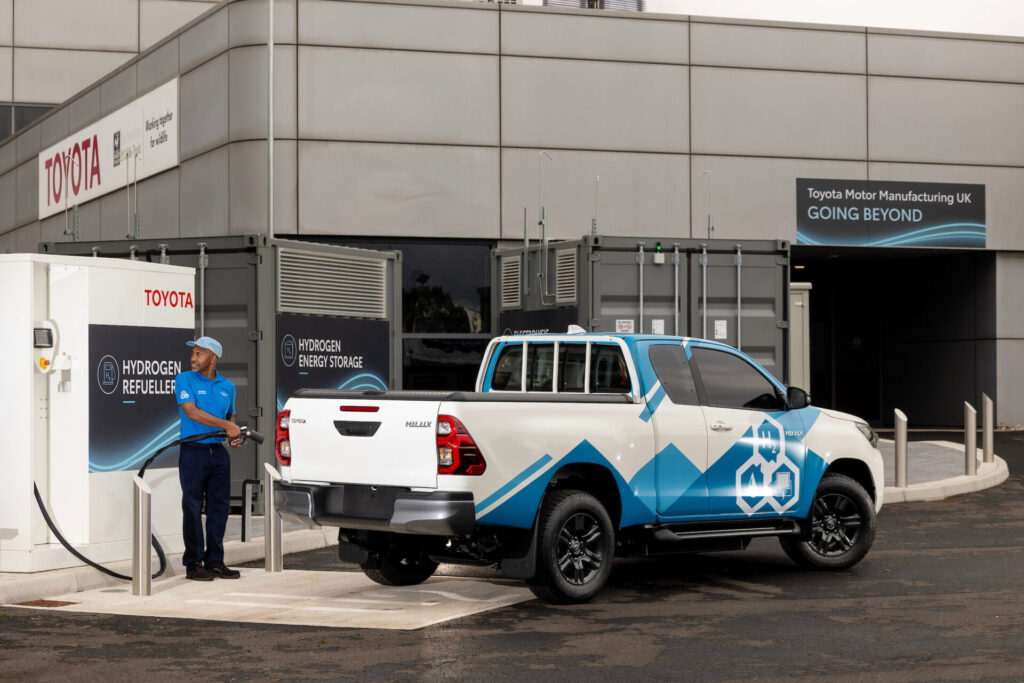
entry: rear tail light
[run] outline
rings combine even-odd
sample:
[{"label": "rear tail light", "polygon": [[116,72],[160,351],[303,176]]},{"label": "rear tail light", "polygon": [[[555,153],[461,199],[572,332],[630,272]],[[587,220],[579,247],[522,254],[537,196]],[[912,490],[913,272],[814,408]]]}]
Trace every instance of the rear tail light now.
[{"label": "rear tail light", "polygon": [[486,463],[482,454],[466,428],[457,418],[447,415],[439,415],[437,421],[436,441],[438,464],[437,474],[454,474],[474,476],[482,475],[486,468]]},{"label": "rear tail light", "polygon": [[290,466],[291,458],[291,454],[289,434],[290,418],[290,410],[280,412],[277,418],[275,434],[275,447],[277,458],[280,464],[284,466]]}]

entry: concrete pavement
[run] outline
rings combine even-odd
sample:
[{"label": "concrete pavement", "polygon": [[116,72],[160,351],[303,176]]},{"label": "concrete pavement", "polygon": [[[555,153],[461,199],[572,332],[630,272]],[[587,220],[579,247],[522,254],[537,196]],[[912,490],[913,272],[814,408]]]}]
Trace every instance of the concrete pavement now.
[{"label": "concrete pavement", "polygon": [[[911,441],[908,445],[908,486],[900,489],[894,486],[894,443],[890,440],[880,440],[878,446],[885,464],[885,504],[918,501],[940,500],[950,496],[980,490],[998,485],[1008,478],[1008,469],[1005,461],[996,455],[994,463],[982,463],[981,449],[977,452],[978,463],[977,476],[971,477],[963,476],[965,455],[963,446],[949,441]],[[30,574],[0,573],[0,604],[10,604],[118,585],[125,585],[124,581],[106,575],[91,567],[79,567]],[[262,518],[254,518],[254,541],[241,542],[241,516],[231,516],[225,539],[225,561],[231,565],[262,559],[264,555]],[[326,547],[337,542],[337,532],[332,528],[307,529],[293,523],[285,525],[284,550],[285,554]],[[180,554],[168,556],[167,578],[184,575]],[[130,561],[109,564],[108,568],[122,574],[131,575]]]}]

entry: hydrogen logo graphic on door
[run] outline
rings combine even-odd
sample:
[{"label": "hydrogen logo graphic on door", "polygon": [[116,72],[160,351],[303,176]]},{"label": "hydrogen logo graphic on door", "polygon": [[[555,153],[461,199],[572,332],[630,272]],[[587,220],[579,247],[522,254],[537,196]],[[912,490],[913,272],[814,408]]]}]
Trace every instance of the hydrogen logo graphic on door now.
[{"label": "hydrogen logo graphic on door", "polygon": [[752,456],[736,472],[737,506],[749,516],[768,507],[780,514],[794,506],[799,499],[799,468],[786,456],[785,432],[781,425],[770,417],[766,417],[754,434]]}]

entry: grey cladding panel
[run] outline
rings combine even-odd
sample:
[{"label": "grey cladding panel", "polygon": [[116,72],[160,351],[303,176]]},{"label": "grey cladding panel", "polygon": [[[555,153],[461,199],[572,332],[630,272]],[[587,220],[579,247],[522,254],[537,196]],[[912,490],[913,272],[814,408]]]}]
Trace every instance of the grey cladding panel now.
[{"label": "grey cladding panel", "polygon": [[38,245],[41,240],[41,230],[39,222],[36,222],[25,226],[13,232],[15,243],[15,253],[36,253],[38,250]]},{"label": "grey cladding panel", "polygon": [[503,54],[510,56],[529,56],[683,64],[687,62],[688,40],[688,24],[681,20],[654,20],[638,17],[630,21],[621,17],[528,12],[504,12],[501,21]]},{"label": "grey cladding panel", "polygon": [[[572,239],[589,232],[594,217],[596,192],[599,231],[606,234],[627,235],[675,234],[688,236],[689,194],[689,164],[687,156],[678,154],[642,154],[556,150],[550,152],[551,160],[541,156],[541,195],[538,199],[538,149],[504,149],[502,153],[502,238],[523,239],[523,209],[527,206],[531,238],[538,236],[539,201],[547,207],[549,238]],[[600,176],[599,190],[595,187]]]},{"label": "grey cladding panel", "polygon": [[[1001,338],[1024,339],[1024,309],[1021,305],[1021,294],[1024,290],[1024,255],[1017,253],[997,254],[996,281],[997,310],[996,315],[997,324],[996,337]],[[1019,371],[1016,376],[1022,376]]]},{"label": "grey cladding panel", "polygon": [[5,142],[0,144],[0,173],[5,173],[13,169],[16,165],[16,145],[14,139],[9,139]]},{"label": "grey cladding panel", "polygon": [[143,239],[178,237],[180,229],[179,222],[179,168],[173,168],[155,176],[146,179],[138,184],[138,207],[141,217],[141,235]]},{"label": "grey cladding panel", "polygon": [[997,394],[994,398],[998,424],[1003,425],[1019,425],[1024,424],[1024,383],[1017,381],[1012,381],[1008,378],[1020,377],[1024,368],[1024,340],[1018,339],[1009,339],[996,341],[996,350],[997,366],[996,375],[999,379]]},{"label": "grey cladding panel", "polygon": [[1024,43],[990,42],[979,40],[948,39],[912,36],[882,35],[868,35],[869,66],[871,75],[884,75],[1015,82],[1024,83]]},{"label": "grey cladding panel", "polygon": [[498,141],[498,63],[496,57],[485,56],[332,48],[299,47],[299,124],[301,137],[332,140],[375,140],[391,142],[415,142],[496,145]]},{"label": "grey cladding panel", "polygon": [[278,253],[278,288],[277,311],[284,313],[298,313],[379,319],[387,319],[387,260],[364,258],[346,254],[334,254],[279,248]]},{"label": "grey cladding panel", "polygon": [[863,158],[866,150],[865,98],[864,76],[860,76],[696,67],[692,69],[692,148],[695,153],[779,156],[818,158]]},{"label": "grey cladding panel", "polygon": [[40,138],[40,133],[41,129],[40,125],[36,124],[22,131],[15,137],[16,153],[17,163],[21,164],[25,161],[34,157],[41,151]]},{"label": "grey cladding panel", "polygon": [[1015,85],[899,78],[871,77],[869,84],[870,124],[871,128],[870,155],[873,160],[990,165],[1024,165],[1024,126],[1018,125],[1024,107],[1024,85]]},{"label": "grey cladding panel", "polygon": [[183,162],[180,168],[181,186],[180,215],[181,237],[224,235],[228,234],[229,202],[228,189],[229,159],[228,148],[224,147],[196,158]]},{"label": "grey cladding panel", "polygon": [[12,229],[16,223],[16,194],[17,184],[16,179],[17,175],[15,171],[11,171],[0,176],[0,234],[4,233]]},{"label": "grey cladding panel", "polygon": [[197,24],[179,36],[180,64],[180,73],[185,73],[213,57],[220,54],[228,49],[228,11],[226,7],[222,7],[219,11],[205,17]]},{"label": "grey cladding panel", "polygon": [[69,109],[69,131],[76,131],[98,119],[101,113],[100,100],[100,91],[97,87],[83,93],[67,105]]},{"label": "grey cladding panel", "polygon": [[491,8],[468,6],[436,7],[314,0],[299,0],[299,35],[301,44],[457,52],[495,54],[498,47],[498,12]]},{"label": "grey cladding panel", "polygon": [[686,152],[688,124],[688,82],[686,66],[626,64],[622,63],[524,58],[502,58],[502,143],[509,146],[664,152]]},{"label": "grey cladding panel", "polygon": [[69,132],[68,124],[69,120],[69,108],[65,106],[47,116],[40,124],[40,148],[44,149],[49,146],[68,136]]},{"label": "grey cladding panel", "polygon": [[224,54],[183,76],[179,82],[180,102],[180,159],[185,160],[228,142],[228,55]]},{"label": "grey cladding panel", "polygon": [[6,233],[0,233],[0,253],[14,253],[16,250],[16,236],[14,232],[8,232]]},{"label": "grey cladding panel", "polygon": [[[260,138],[267,140],[267,67],[265,47],[233,48],[229,53],[230,70],[229,79],[229,118],[230,136],[232,140]],[[274,119],[275,138],[292,138],[296,137],[295,92],[293,75],[295,71],[295,48],[291,46],[275,46],[275,73],[282,76],[275,76]]]},{"label": "grey cladding panel", "polygon": [[[266,45],[268,30],[268,0],[243,0],[229,5],[229,42],[231,46],[250,45]],[[296,33],[295,26],[295,0],[274,0],[274,44],[295,42]]]},{"label": "grey cladding panel", "polygon": [[178,74],[179,64],[179,43],[178,39],[173,39],[153,52],[140,58],[137,64],[137,87],[139,92],[146,92],[171,79]]},{"label": "grey cladding panel", "polygon": [[39,203],[38,188],[39,173],[37,160],[33,159],[19,166],[16,170],[16,224],[23,224],[37,219]]},{"label": "grey cladding panel", "polygon": [[301,141],[299,147],[299,232],[313,234],[496,238],[498,234],[498,198],[499,156],[497,150],[484,148],[352,143],[324,143]]},{"label": "grey cladding panel", "polygon": [[[230,234],[246,234],[267,232],[267,204],[266,200],[267,176],[267,147],[265,141],[232,143],[229,147],[230,165]],[[274,231],[277,235],[296,232],[297,208],[296,141],[275,140],[274,152],[275,175],[274,210],[275,218]]]},{"label": "grey cladding panel", "polygon": [[[867,178],[867,164],[862,162],[822,161],[811,159],[781,159],[746,157],[691,156],[692,195],[693,199],[691,221],[694,238],[706,237],[707,215],[713,213],[714,237],[733,240],[766,239],[782,239],[792,241],[796,239],[796,178],[827,178],[863,180]],[[708,202],[709,182],[712,193],[710,208]],[[703,175],[710,170],[710,176]]]},{"label": "grey cladding panel", "polygon": [[100,85],[101,110],[103,114],[112,112],[134,98],[136,94],[137,68],[133,65],[124,69]]},{"label": "grey cladding panel", "polygon": [[722,24],[707,24],[692,22],[691,27],[691,60],[694,65],[706,65],[849,73],[865,73],[865,37],[863,33],[741,26]]}]

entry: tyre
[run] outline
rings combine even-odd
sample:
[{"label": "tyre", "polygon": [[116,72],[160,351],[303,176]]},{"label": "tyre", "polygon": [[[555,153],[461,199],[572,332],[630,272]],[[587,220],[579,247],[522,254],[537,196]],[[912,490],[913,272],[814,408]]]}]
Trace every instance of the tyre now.
[{"label": "tyre", "polygon": [[432,576],[438,567],[438,563],[431,560],[420,550],[412,549],[396,549],[392,548],[382,554],[371,553],[367,561],[360,565],[366,576],[376,583],[387,586],[404,586],[420,584]]},{"label": "tyre", "polygon": [[548,602],[560,604],[585,602],[594,597],[606,583],[611,571],[615,546],[614,530],[609,515],[601,503],[589,493],[573,490],[557,490],[546,496],[539,517],[536,574],[528,582],[529,587],[536,596]]},{"label": "tyre", "polygon": [[819,484],[813,501],[805,535],[799,536],[780,537],[782,548],[793,561],[804,567],[829,570],[839,570],[851,567],[857,563],[866,555],[875,538],[877,523],[873,502],[863,487],[849,476],[826,473]]}]

